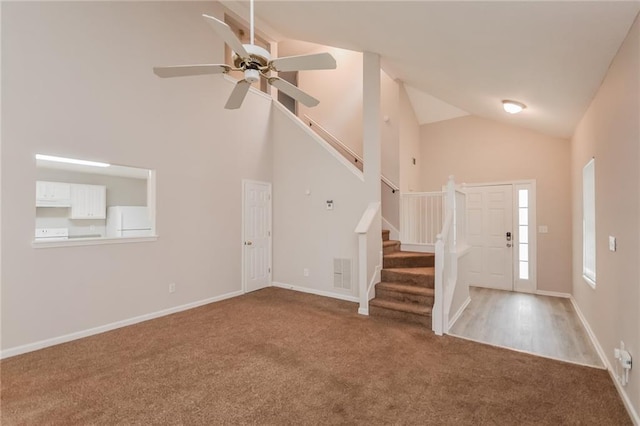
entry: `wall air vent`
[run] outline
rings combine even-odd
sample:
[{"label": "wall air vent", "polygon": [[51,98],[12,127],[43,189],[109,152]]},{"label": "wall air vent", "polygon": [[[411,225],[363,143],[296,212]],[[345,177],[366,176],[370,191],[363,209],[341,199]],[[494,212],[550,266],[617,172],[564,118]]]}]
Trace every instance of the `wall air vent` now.
[{"label": "wall air vent", "polygon": [[346,290],[351,290],[352,286],[351,280],[352,278],[352,263],[351,259],[346,259],[334,258],[334,288]]}]

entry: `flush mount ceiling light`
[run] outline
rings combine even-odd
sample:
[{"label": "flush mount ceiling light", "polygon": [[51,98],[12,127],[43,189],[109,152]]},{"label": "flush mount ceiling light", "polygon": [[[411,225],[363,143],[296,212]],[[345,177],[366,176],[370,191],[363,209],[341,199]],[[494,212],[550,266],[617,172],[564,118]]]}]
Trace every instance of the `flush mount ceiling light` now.
[{"label": "flush mount ceiling light", "polygon": [[522,103],[516,101],[508,100],[503,100],[502,103],[503,103],[503,107],[505,111],[511,114],[516,114],[520,112],[527,107],[526,106],[526,105]]},{"label": "flush mount ceiling light", "polygon": [[90,166],[99,167],[109,167],[111,164],[106,163],[75,159],[69,158],[61,157],[46,155],[36,154],[36,159],[39,160],[57,162],[73,164]]}]

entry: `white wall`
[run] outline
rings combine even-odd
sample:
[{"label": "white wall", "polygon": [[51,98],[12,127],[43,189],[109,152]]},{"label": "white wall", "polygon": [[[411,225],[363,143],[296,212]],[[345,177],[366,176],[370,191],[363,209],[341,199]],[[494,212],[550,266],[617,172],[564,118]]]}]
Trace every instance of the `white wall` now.
[{"label": "white wall", "polygon": [[[299,104],[298,114],[302,119],[306,114],[335,137],[362,157],[363,152],[362,109],[363,90],[362,67],[363,55],[357,52],[309,43],[288,40],[279,43],[279,51],[282,56],[309,54],[321,52],[329,52],[336,58],[337,66],[336,70],[310,71],[303,71],[298,74],[298,86],[320,100],[320,104],[312,109]],[[382,174],[394,184],[399,185],[400,175],[399,166],[400,146],[400,101],[399,84],[380,69],[381,91],[380,106]],[[382,216],[395,227],[399,228],[399,192],[394,194],[390,188],[383,183],[381,192],[382,206]]]},{"label": "white wall", "polygon": [[[271,135],[274,145],[273,182],[273,279],[276,283],[293,286],[311,291],[350,296],[358,296],[357,257],[357,237],[354,231],[367,205],[361,172],[351,165],[339,162],[320,140],[314,138],[304,126],[292,120],[288,114],[275,107],[272,113],[272,124]],[[333,287],[333,258],[352,258],[352,291],[344,291]],[[326,210],[326,200],[334,200],[334,210]],[[304,269],[309,269],[309,276],[305,277],[303,273]]]},{"label": "white wall", "polygon": [[[205,76],[177,79],[159,79],[151,72],[154,65],[218,62],[223,59],[223,44],[201,18],[202,12],[221,16],[220,5],[206,2],[126,2],[2,3],[2,290],[2,350],[9,349],[181,305],[241,291],[241,179],[272,180],[272,148],[268,138],[270,100],[250,93],[241,110],[227,111],[222,108],[233,86],[221,76]],[[157,218],[158,242],[38,249],[31,248],[35,210],[33,206],[36,176],[35,153],[39,152],[129,165],[157,170]],[[170,281],[178,284],[176,293],[167,293]]]},{"label": "white wall", "polygon": [[319,100],[320,104],[312,109],[300,104],[298,106],[298,115],[302,117],[307,115],[339,140],[362,157],[362,141],[363,135],[362,128],[363,64],[363,53],[331,47],[313,44],[287,41],[279,43],[278,47],[280,56],[310,54],[324,52],[330,52],[336,60],[337,68],[333,70],[319,70],[299,71],[298,76],[298,87]]},{"label": "white wall", "polygon": [[[421,186],[420,179],[420,127],[404,85],[400,83],[399,92],[399,184],[401,192],[408,192],[419,191]],[[415,158],[417,164],[412,164]]]},{"label": "white wall", "polygon": [[382,70],[380,71],[381,103],[381,148],[382,162],[381,169],[383,175],[397,185],[399,182],[399,133],[400,129],[399,104],[399,84],[395,81],[387,74]]},{"label": "white wall", "polygon": [[[637,18],[625,41],[614,59],[600,88],[577,128],[572,139],[573,252],[573,295],[611,364],[614,365],[613,350],[623,340],[627,348],[637,361],[640,351],[640,286],[639,281],[640,237],[640,173],[638,167],[640,155],[640,23]],[[582,169],[591,157],[595,157],[596,197],[596,254],[597,286],[593,290],[582,277]],[[640,373],[635,367],[631,372],[630,381],[625,390],[635,408],[636,416],[640,413]],[[617,240],[617,252],[608,251],[608,236],[614,236]]]},{"label": "white wall", "polygon": [[571,234],[570,145],[568,140],[548,136],[529,130],[504,124],[474,116],[467,116],[421,126],[421,182],[423,191],[439,191],[447,181],[448,175],[454,175],[457,183],[483,183],[535,179],[537,194],[537,224],[548,226],[548,234],[537,234],[537,289],[563,293],[571,293]]},{"label": "white wall", "polygon": [[[384,70],[380,70],[380,91],[381,89],[380,103],[381,155],[381,173],[394,184],[398,187],[400,178],[399,165],[399,157],[400,153],[399,140],[400,124],[399,95],[399,84],[390,77]],[[381,186],[382,216],[397,229],[399,229],[399,192],[393,193],[392,189],[383,182]]]}]

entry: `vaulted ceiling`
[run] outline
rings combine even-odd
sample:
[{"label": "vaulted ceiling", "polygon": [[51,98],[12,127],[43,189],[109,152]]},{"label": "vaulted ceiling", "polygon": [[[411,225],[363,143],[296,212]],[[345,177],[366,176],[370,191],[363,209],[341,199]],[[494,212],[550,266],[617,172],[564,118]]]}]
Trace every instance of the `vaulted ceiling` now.
[{"label": "vaulted ceiling", "polygon": [[[309,1],[257,1],[255,5],[257,22],[276,30],[280,37],[300,40],[358,51],[368,51],[380,54],[385,71],[418,91],[411,98],[419,97],[421,92],[456,108],[483,117],[511,123],[561,137],[570,137],[602,81],[611,62],[640,9],[639,1],[492,1],[438,1]],[[526,104],[528,109],[516,116],[507,115],[501,108],[501,99],[514,99]],[[429,118],[421,117],[419,121],[428,122]]]}]

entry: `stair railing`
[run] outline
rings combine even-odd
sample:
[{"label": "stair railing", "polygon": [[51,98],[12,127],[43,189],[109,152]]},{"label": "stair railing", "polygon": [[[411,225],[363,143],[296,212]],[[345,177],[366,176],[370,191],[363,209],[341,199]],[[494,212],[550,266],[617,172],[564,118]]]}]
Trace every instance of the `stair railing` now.
[{"label": "stair railing", "polygon": [[[358,169],[362,171],[364,167],[364,162],[363,158],[344,143],[308,116],[304,114],[304,122],[312,129],[335,149],[339,152],[348,160],[354,164]],[[399,187],[385,176],[381,174],[381,181],[394,192],[399,191]]]},{"label": "stair railing", "polygon": [[437,234],[442,230],[444,222],[444,213],[445,209],[443,192],[411,192],[411,193],[400,193],[400,239],[403,245],[412,245],[421,246],[428,251],[432,251],[434,248]]},{"label": "stair railing", "polygon": [[458,276],[458,259],[457,246],[466,240],[465,223],[465,209],[466,197],[463,192],[456,190],[454,177],[450,175],[445,192],[445,218],[442,230],[437,236],[435,247],[435,294],[432,315],[432,329],[437,336],[448,332],[450,311]]}]

